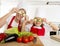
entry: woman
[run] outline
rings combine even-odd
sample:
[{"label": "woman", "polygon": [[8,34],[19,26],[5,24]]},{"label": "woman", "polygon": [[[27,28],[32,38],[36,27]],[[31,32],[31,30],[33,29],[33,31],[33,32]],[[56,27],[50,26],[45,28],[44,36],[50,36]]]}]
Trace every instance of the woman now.
[{"label": "woman", "polygon": [[[25,21],[27,17],[26,16],[25,17],[26,13],[25,9],[21,8],[22,9],[14,8],[12,10],[3,17],[0,19],[2,22],[1,21],[0,27],[1,27],[6,23],[6,19],[8,24],[7,29],[17,26],[15,27],[18,27],[18,30],[21,31],[20,28],[21,30],[21,24],[22,24],[21,20],[24,16]],[[14,13],[16,13],[16,15],[14,16],[10,16]],[[8,19],[8,17],[9,17],[9,18]]]}]

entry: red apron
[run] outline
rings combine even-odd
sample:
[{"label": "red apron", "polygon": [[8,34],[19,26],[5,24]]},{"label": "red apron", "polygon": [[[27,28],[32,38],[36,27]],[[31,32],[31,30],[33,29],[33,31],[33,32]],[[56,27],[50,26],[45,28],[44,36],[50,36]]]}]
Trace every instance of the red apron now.
[{"label": "red apron", "polygon": [[[9,24],[8,25],[7,29],[12,28],[11,23],[12,25],[12,23],[15,18],[15,16],[13,16]],[[19,22],[18,27],[18,31],[20,32],[21,31],[21,27]]]},{"label": "red apron", "polygon": [[32,25],[30,32],[31,32],[40,36],[44,36],[45,32],[45,28],[43,27],[40,29],[36,28],[33,26]]}]

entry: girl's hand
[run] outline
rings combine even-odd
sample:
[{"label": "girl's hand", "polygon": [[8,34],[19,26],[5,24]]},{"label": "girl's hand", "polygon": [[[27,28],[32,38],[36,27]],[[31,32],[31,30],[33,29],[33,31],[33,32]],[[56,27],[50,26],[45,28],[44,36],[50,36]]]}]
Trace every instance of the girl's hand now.
[{"label": "girl's hand", "polygon": [[46,18],[42,18],[43,20],[43,22],[48,23],[47,19]]},{"label": "girl's hand", "polygon": [[29,19],[29,17],[27,16],[26,17],[25,15],[24,20],[26,23]]},{"label": "girl's hand", "polygon": [[46,18],[42,18],[44,23],[45,21],[46,23]]}]

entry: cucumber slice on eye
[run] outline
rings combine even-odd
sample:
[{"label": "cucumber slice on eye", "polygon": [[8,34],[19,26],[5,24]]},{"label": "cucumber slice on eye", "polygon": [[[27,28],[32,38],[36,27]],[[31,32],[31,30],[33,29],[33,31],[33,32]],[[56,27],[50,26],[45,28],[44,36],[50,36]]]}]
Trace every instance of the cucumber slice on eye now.
[{"label": "cucumber slice on eye", "polygon": [[23,15],[24,16],[26,16],[25,12]]},{"label": "cucumber slice on eye", "polygon": [[20,11],[17,13],[22,14],[22,12]]},{"label": "cucumber slice on eye", "polygon": [[37,19],[34,19],[34,21],[37,21]]},{"label": "cucumber slice on eye", "polygon": [[43,21],[41,20],[40,18],[39,22]]}]

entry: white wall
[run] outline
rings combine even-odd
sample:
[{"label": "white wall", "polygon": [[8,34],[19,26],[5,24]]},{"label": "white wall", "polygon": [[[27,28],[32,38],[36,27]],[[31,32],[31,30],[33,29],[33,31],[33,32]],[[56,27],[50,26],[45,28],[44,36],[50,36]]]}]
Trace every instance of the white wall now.
[{"label": "white wall", "polygon": [[55,22],[60,22],[60,6],[58,5],[42,5],[38,7],[38,11],[37,16],[41,17],[45,17],[46,18],[50,21]]},{"label": "white wall", "polygon": [[[39,5],[41,6],[35,5],[30,5],[31,2],[29,2],[29,5],[25,6],[25,4],[27,4],[25,0],[25,3],[23,3],[24,8],[27,10],[27,15],[31,16],[30,17],[30,19],[35,17],[33,16],[38,16],[47,18],[48,20],[56,22],[60,22],[59,19],[60,21],[60,6],[58,5]],[[17,4],[20,2],[19,6],[21,6],[21,4],[22,0],[1,0],[1,5],[0,10],[1,8],[0,13],[0,17],[1,17],[10,11],[13,7],[17,7]],[[46,0],[42,0],[44,1]],[[36,12],[37,10],[37,14]],[[39,1],[40,0],[38,0],[38,1]],[[54,1],[55,1],[56,0],[54,0]]]},{"label": "white wall", "polygon": [[60,0],[46,0],[49,1],[60,1]]},{"label": "white wall", "polygon": [[0,10],[1,8],[0,13],[1,11],[0,16],[1,17],[10,11],[12,8],[17,6],[18,2],[21,2],[21,0],[20,1],[18,0],[1,0]]},{"label": "white wall", "polygon": [[46,10],[47,8],[46,12],[47,10],[47,16],[46,14],[47,19],[53,22],[60,22],[60,6],[58,5],[50,5],[52,6],[47,6]]}]

